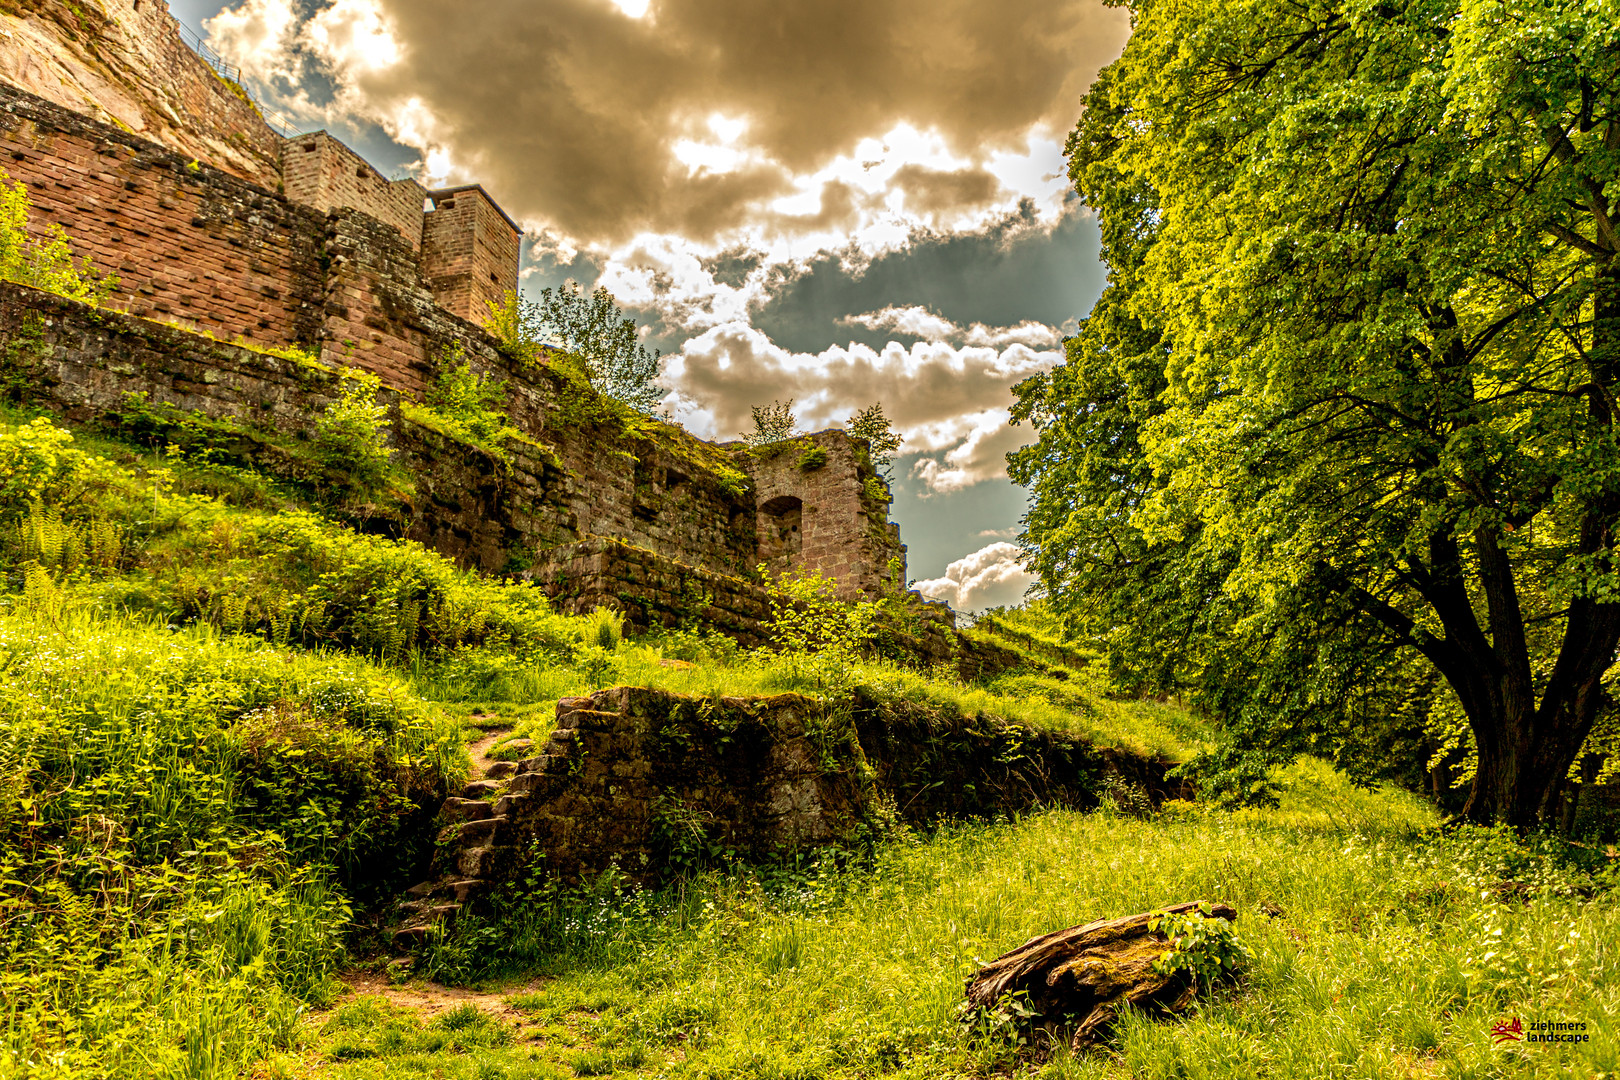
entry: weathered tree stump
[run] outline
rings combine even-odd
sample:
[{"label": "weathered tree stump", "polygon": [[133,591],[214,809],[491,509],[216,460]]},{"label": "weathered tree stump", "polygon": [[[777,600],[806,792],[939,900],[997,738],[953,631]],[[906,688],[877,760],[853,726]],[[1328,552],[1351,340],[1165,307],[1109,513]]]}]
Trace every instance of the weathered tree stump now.
[{"label": "weathered tree stump", "polygon": [[[1172,948],[1166,937],[1147,928],[1156,913],[1183,914],[1200,909],[1199,902],[1190,902],[1116,919],[1099,921],[1039,936],[986,965],[967,981],[967,1008],[993,1010],[1004,995],[1022,993],[1046,1025],[1073,1025],[1072,1045],[1076,1050],[1099,1040],[1116,1018],[1118,1008],[1125,1003],[1150,1011],[1172,1013],[1183,1011],[1192,1001],[1193,981],[1185,969],[1165,974],[1154,969],[1154,961]],[[1225,904],[1205,904],[1202,909],[1208,916],[1235,921],[1238,912]]]}]

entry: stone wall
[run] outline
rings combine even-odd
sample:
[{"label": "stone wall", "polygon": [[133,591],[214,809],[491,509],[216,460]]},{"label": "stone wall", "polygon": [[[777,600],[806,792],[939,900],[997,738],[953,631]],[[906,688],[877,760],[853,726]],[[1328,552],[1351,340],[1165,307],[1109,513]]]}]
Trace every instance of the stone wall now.
[{"label": "stone wall", "polygon": [[759,698],[692,698],[650,688],[619,687],[558,702],[556,727],[539,755],[514,765],[504,764],[443,806],[443,876],[411,890],[409,935],[492,889],[521,869],[536,866],[572,881],[616,867],[636,881],[655,883],[672,870],[697,866],[722,851],[750,861],[771,858],[882,832],[900,820],[921,826],[946,818],[999,816],[1048,807],[1092,808],[1111,775],[1154,801],[1191,794],[1164,776],[1173,763],[1094,747],[1069,734],[1043,731],[987,714],[964,715],[946,705],[862,698],[829,704],[793,694]]},{"label": "stone wall", "polygon": [[[540,438],[510,442],[505,462],[402,416],[400,384],[422,386],[432,373],[423,365],[404,370],[380,397],[393,408],[393,437],[416,482],[415,502],[398,510],[402,532],[465,564],[495,573],[520,571],[549,549],[584,540],[596,529],[616,528],[622,540],[652,546],[717,582],[745,560],[740,553],[751,517],[751,494],[731,487],[694,457],[630,432],[597,424],[573,430],[559,422],[559,400],[580,392],[566,378],[546,368],[513,373],[485,333],[435,307],[427,293],[389,287],[377,260],[406,246],[395,230],[357,213],[343,212],[333,217],[334,279],[344,287],[328,303],[354,299],[358,310],[386,313],[356,327],[377,333],[386,346],[413,335],[431,352],[457,346],[479,369],[506,381],[512,418]],[[95,308],[23,286],[0,282],[0,354],[7,380],[81,423],[101,421],[120,411],[126,393],[147,393],[151,401],[234,421],[278,438],[308,438],[335,391],[335,366],[282,359],[116,311]],[[327,350],[360,362],[370,356],[337,340]],[[610,579],[616,595],[639,575],[614,569]],[[579,584],[575,596],[605,597],[610,586]],[[552,567],[575,565],[569,552],[551,557]],[[756,607],[737,608],[749,619],[758,619]],[[650,611],[662,602],[651,595]]]},{"label": "stone wall", "polygon": [[319,263],[323,217],[244,181],[10,87],[0,86],[0,166],[25,183],[33,206],[31,229],[41,235],[52,224],[63,226],[77,255],[91,257],[98,270],[120,276],[111,302],[138,315],[177,321],[228,339],[240,336],[267,344],[313,340],[319,328],[323,271]]},{"label": "stone wall", "polygon": [[595,538],[546,550],[529,574],[563,612],[580,615],[603,607],[620,611],[635,631],[664,628],[699,627],[715,629],[752,648],[769,640],[765,624],[770,617],[769,594],[759,583],[682,563],[647,549],[608,539]]},{"label": "stone wall", "polygon": [[[757,449],[747,457],[757,492],[756,536],[760,556],[773,574],[793,567],[822,573],[838,582],[841,596],[873,598],[904,592],[906,581],[905,546],[900,543],[898,527],[888,521],[888,503],[877,483],[877,475],[863,447],[840,430],[829,430]],[[821,465],[805,455],[813,449],[820,452]]]},{"label": "stone wall", "polygon": [[381,176],[360,155],[322,130],[288,139],[282,149],[282,191],[288,199],[326,213],[343,209],[355,209],[397,229],[414,251],[421,247],[426,190],[413,179],[388,180]]},{"label": "stone wall", "polygon": [[0,11],[0,81],[168,148],[187,160],[196,159],[271,190],[279,181],[280,139],[236,86],[225,81],[184,43],[164,0],[11,0]]},{"label": "stone wall", "polygon": [[471,185],[428,192],[432,208],[425,216],[423,228],[422,277],[441,305],[460,316],[477,322],[487,317],[487,303],[500,303],[508,291],[517,291],[521,230],[478,185]]}]

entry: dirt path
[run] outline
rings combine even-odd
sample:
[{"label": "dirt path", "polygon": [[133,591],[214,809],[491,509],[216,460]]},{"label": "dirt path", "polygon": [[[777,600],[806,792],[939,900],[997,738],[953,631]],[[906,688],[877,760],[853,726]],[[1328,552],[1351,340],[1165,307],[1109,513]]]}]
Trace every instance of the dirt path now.
[{"label": "dirt path", "polygon": [[[472,761],[472,765],[468,775],[468,783],[483,779],[493,761],[488,755],[498,741],[512,731],[512,727],[505,727],[486,731],[476,742],[469,744],[467,748]],[[471,719],[478,720],[479,716]]]},{"label": "dirt path", "polygon": [[396,986],[384,975],[372,973],[352,973],[343,977],[342,981],[355,996],[373,995],[383,997],[391,1004],[418,1012],[428,1022],[441,1013],[469,1004],[505,1022],[521,1026],[525,1021],[523,1015],[506,1004],[506,999],[538,990],[543,984],[536,979],[527,984],[511,986],[500,992],[482,992],[442,986],[429,982],[417,982]]}]

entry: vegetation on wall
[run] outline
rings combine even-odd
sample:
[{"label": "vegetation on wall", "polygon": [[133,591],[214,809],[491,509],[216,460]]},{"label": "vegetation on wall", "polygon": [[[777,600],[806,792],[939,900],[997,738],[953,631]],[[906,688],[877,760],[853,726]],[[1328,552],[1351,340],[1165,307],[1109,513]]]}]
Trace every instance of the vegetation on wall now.
[{"label": "vegetation on wall", "polygon": [[52,225],[41,238],[31,236],[28,229],[30,202],[25,185],[11,182],[9,175],[0,170],[0,279],[34,287],[94,306],[99,304],[117,284],[117,277],[98,274],[88,257],[75,262],[66,232],[60,225]]},{"label": "vegetation on wall", "polygon": [[538,301],[525,301],[509,290],[502,303],[486,302],[489,310],[486,325],[512,357],[532,366],[541,363],[548,350],[560,352],[580,367],[594,389],[642,414],[650,414],[666,392],[653,384],[660,371],[659,354],[642,346],[635,321],[625,316],[605,287],[588,294],[573,283],[556,289],[544,288]]},{"label": "vegetation on wall", "polygon": [[798,432],[798,420],[793,411],[794,399],[790,399],[785,402],[775,401],[769,406],[751,406],[752,431],[741,433],[741,438],[755,449],[792,439]]}]

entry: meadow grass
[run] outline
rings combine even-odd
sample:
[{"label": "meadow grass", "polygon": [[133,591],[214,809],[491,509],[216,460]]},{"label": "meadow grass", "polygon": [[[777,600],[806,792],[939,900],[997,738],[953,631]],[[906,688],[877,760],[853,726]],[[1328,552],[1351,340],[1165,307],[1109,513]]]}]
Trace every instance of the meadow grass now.
[{"label": "meadow grass", "polygon": [[[804,861],[712,871],[648,892],[609,875],[569,890],[539,879],[517,888],[492,920],[467,919],[420,957],[422,971],[449,980],[543,982],[510,998],[517,1020],[458,1010],[430,1019],[374,998],[332,1003],[356,904],[377,906],[410,880],[431,840],[430,810],[465,769],[465,720],[539,740],[549,731],[556,699],[623,682],[703,697],[798,692],[831,699],[859,692],[950,714],[987,713],[1143,754],[1185,759],[1210,740],[1208,726],[1173,704],[1120,700],[1043,612],[999,612],[1001,644],[1035,643],[1035,663],[979,686],[878,661],[753,652],[687,633],[628,642],[613,615],[556,615],[530,587],[484,580],[417,546],[352,533],[242,471],[185,470],[162,459],[19,424],[0,430],[0,553],[13,585],[0,604],[0,1077],[425,1077],[478,1079],[611,1075],[786,1078],[990,1076],[1186,1078],[1607,1075],[1618,1068],[1615,874],[1592,851],[1471,829],[1442,834],[1426,804],[1400,790],[1359,788],[1312,758],[1275,773],[1279,806],[1226,813],[1178,802],[1147,818],[1054,810],[1002,822],[956,822]],[[1041,932],[1196,898],[1232,902],[1253,962],[1179,1021],[1128,1014],[1100,1052],[1037,1054],[1013,1031],[964,1028],[957,1019],[963,978],[981,962]],[[1589,1043],[1493,1047],[1490,1025],[1510,1017],[1588,1024]]]},{"label": "meadow grass", "polygon": [[[1554,851],[1483,829],[1440,834],[1426,805],[1399,790],[1357,791],[1323,763],[1308,760],[1290,771],[1280,808],[1227,814],[1178,803],[1153,820],[1055,810],[1008,822],[959,824],[887,844],[859,865],[809,867],[799,872],[712,874],[664,892],[535,897],[494,926],[468,927],[489,978],[546,973],[544,988],[509,998],[528,1023],[506,1047],[458,1053],[393,1053],[349,1026],[350,1060],[323,1059],[322,1074],[348,1078],[613,1075],[765,1078],[986,1076],[1208,1078],[1602,1076],[1620,1065],[1620,916],[1609,893],[1587,898],[1595,879]],[[956,1017],[964,980],[979,963],[1048,930],[1199,898],[1228,901],[1239,910],[1238,936],[1255,955],[1239,980],[1203,998],[1189,1017],[1171,1022],[1128,1013],[1111,1041],[1098,1051],[1031,1058],[1013,1039],[965,1030]],[[1590,1042],[1576,1046],[1492,1045],[1491,1025],[1511,1018],[1587,1022]]]}]

